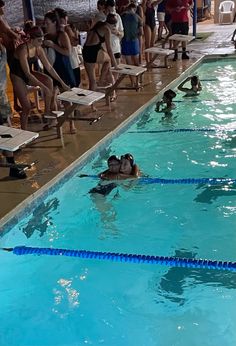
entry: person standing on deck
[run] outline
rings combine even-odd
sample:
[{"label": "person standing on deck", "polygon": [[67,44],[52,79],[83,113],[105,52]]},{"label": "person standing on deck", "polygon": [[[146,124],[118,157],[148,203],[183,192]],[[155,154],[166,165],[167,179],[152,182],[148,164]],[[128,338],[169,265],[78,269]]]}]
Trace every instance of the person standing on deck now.
[{"label": "person standing on deck", "polygon": [[[166,8],[168,12],[169,12],[171,16],[172,26],[172,32],[173,36],[175,34],[188,35],[189,29],[189,23],[188,12],[190,8],[193,4],[193,0],[167,0]],[[173,47],[175,51],[173,61],[176,61],[178,58],[178,49],[179,41],[174,41],[174,45]],[[189,59],[189,57],[186,52],[186,42],[182,42],[182,59]]]}]

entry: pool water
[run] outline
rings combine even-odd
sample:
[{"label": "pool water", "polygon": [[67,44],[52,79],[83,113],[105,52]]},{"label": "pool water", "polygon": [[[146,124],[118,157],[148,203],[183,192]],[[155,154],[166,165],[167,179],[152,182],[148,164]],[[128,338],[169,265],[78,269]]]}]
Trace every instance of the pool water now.
[{"label": "pool water", "polygon": [[[236,113],[235,95],[236,62],[231,60],[204,63],[196,72],[202,80],[203,91],[197,99],[184,98],[179,91],[176,100],[176,106],[172,119],[162,119],[162,115],[154,112],[154,108],[141,116],[136,123],[116,139],[71,179],[42,203],[1,239],[1,247],[11,247],[21,245],[143,254],[235,261],[236,188],[232,186],[176,185],[140,184],[136,181],[122,182],[106,197],[89,194],[88,191],[98,183],[94,178],[78,178],[79,173],[95,174],[106,169],[106,159],[112,154],[131,152],[144,174],[151,177],[174,178],[189,178],[236,177]],[[81,345],[138,346],[200,346],[231,346],[236,344],[236,273],[203,269],[172,268],[143,264],[119,263],[61,257],[33,256],[15,256],[11,253],[1,252],[0,290],[1,315],[0,334],[0,345],[17,346],[73,346]],[[166,130],[179,128],[215,128],[216,132],[175,132],[151,133],[150,131]]]}]

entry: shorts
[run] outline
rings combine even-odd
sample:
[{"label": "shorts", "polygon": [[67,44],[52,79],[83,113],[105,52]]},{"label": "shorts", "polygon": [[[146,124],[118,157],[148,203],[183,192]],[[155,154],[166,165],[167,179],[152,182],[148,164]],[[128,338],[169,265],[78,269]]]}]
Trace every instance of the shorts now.
[{"label": "shorts", "polygon": [[119,51],[118,53],[114,53],[115,60],[116,59],[120,59],[121,57],[121,53]]},{"label": "shorts", "polygon": [[124,39],[122,39],[121,44],[121,51],[122,55],[127,56],[135,56],[140,54],[139,39],[132,40],[128,41]]},{"label": "shorts", "polygon": [[0,90],[0,125],[4,125],[2,124],[7,123],[8,117],[9,119],[12,115],[12,111],[7,97],[6,94],[5,90]]},{"label": "shorts", "polygon": [[165,12],[157,12],[157,18],[160,23],[160,21],[163,22],[165,21]]},{"label": "shorts", "polygon": [[188,22],[181,22],[179,23],[172,23],[171,27],[172,29],[172,33],[173,35],[176,34],[188,35],[189,30],[189,26]]}]

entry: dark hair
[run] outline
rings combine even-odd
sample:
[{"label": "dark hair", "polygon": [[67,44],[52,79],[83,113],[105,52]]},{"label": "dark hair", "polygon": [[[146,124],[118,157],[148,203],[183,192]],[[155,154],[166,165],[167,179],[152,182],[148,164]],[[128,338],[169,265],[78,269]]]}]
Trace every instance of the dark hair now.
[{"label": "dark hair", "polygon": [[63,19],[67,17],[68,17],[68,15],[66,11],[63,9],[58,7],[54,9],[54,10],[59,17],[59,18],[63,18]]},{"label": "dark hair", "polygon": [[0,0],[0,8],[4,7],[5,6],[5,2],[2,0]]},{"label": "dark hair", "polygon": [[116,4],[114,0],[107,0],[105,4],[105,7],[115,7]]},{"label": "dark hair", "polygon": [[130,161],[130,164],[133,168],[134,162],[134,158],[132,154],[128,153],[126,153],[126,154],[121,156],[121,160],[123,158]]},{"label": "dark hair", "polygon": [[60,25],[59,18],[60,20],[58,13],[54,10],[50,10],[52,11],[48,11],[44,16],[44,19],[48,18],[49,19],[54,23],[56,23],[56,27],[57,31],[60,31]]},{"label": "dark hair", "polygon": [[192,76],[191,78],[191,82],[193,85],[197,85],[199,81],[199,78],[196,76]]},{"label": "dark hair", "polygon": [[27,32],[27,34],[30,38],[31,39],[39,38],[44,36],[42,29],[38,26],[34,26],[30,28],[29,29]]},{"label": "dark hair", "polygon": [[167,98],[172,100],[175,96],[176,98],[176,94],[173,90],[169,89],[168,90],[164,92],[163,96],[165,96]]},{"label": "dark hair", "polygon": [[137,8],[136,4],[132,3],[131,3],[127,6],[127,10],[136,9]]},{"label": "dark hair", "polygon": [[117,23],[117,19],[116,14],[112,13],[109,13],[107,16],[106,21],[107,23],[112,24],[116,24]]},{"label": "dark hair", "polygon": [[97,3],[97,5],[101,6],[105,6],[106,5],[106,1],[104,0],[98,0]]},{"label": "dark hair", "polygon": [[26,33],[28,33],[29,30],[34,27],[34,24],[32,20],[28,20],[24,22],[23,32],[24,31]]},{"label": "dark hair", "polygon": [[119,156],[118,158],[116,155],[113,155],[109,157],[107,161],[108,165],[110,163],[108,162],[115,161],[120,162]]}]

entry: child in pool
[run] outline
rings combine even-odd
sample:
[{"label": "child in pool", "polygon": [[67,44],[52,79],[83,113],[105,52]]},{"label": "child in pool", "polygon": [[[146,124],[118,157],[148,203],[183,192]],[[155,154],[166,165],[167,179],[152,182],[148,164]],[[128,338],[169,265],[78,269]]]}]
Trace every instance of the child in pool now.
[{"label": "child in pool", "polygon": [[167,116],[172,116],[172,110],[175,109],[175,104],[172,102],[175,97],[176,97],[176,93],[173,90],[169,89],[168,90],[164,92],[162,100],[157,102],[155,111],[158,113],[164,113],[166,117]]},{"label": "child in pool", "polygon": [[[185,97],[190,97],[199,95],[199,94],[202,89],[201,83],[198,77],[196,76],[191,76],[187,78],[178,86],[178,90],[185,92],[184,98]],[[188,82],[189,80],[191,84],[191,88],[187,88],[183,86]]]}]

